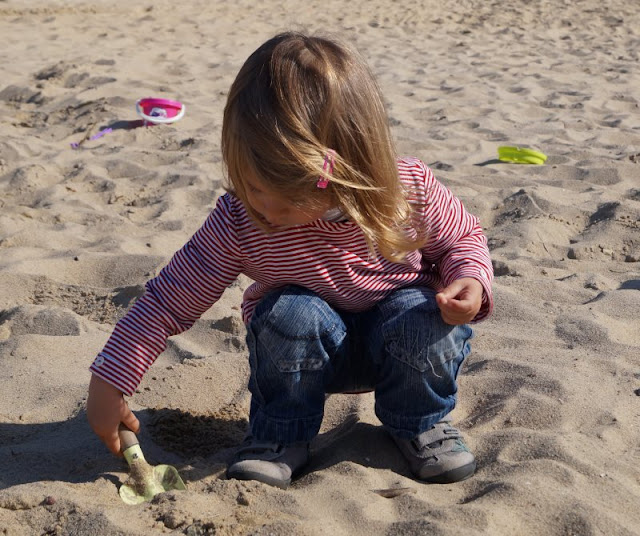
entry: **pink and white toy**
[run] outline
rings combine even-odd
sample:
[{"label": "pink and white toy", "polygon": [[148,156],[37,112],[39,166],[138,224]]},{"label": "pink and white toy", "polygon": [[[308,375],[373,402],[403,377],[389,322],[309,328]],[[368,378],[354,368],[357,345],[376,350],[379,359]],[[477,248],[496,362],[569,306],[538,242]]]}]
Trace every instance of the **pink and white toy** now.
[{"label": "pink and white toy", "polygon": [[136,109],[138,114],[147,122],[155,124],[165,124],[172,123],[181,119],[185,112],[185,106],[180,102],[167,99],[146,97],[141,99],[136,102]]}]

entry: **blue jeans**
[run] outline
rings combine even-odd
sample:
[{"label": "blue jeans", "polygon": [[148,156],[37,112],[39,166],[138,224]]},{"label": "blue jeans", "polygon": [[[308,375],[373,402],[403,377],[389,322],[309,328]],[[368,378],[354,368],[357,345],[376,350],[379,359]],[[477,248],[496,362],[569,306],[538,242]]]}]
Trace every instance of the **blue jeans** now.
[{"label": "blue jeans", "polygon": [[434,290],[422,287],[406,288],[395,291],[366,312],[350,313],[334,309],[315,293],[297,286],[288,286],[267,294],[258,305],[248,327],[247,339],[251,369],[249,388],[251,395],[250,425],[253,438],[287,445],[299,441],[309,441],[318,434],[324,413],[325,395],[329,393],[375,390],[375,413],[390,433],[403,438],[412,438],[431,427],[455,407],[457,387],[456,379],[462,363],[470,351],[469,341],[473,333],[469,325],[451,326],[444,323],[436,303]]}]

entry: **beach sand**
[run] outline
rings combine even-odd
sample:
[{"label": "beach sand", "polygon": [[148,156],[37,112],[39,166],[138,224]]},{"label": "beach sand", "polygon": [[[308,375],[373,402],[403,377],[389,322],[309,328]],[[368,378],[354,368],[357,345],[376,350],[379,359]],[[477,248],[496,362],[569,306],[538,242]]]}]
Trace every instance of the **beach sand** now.
[{"label": "beach sand", "polygon": [[[0,0],[0,367],[0,535],[421,535],[638,535],[640,528],[640,17],[634,1],[501,1],[470,0],[364,1],[167,2]],[[248,279],[240,279],[189,332],[174,338],[128,402],[142,422],[140,441],[149,463],[176,465],[189,489],[163,494],[140,506],[125,506],[117,492],[129,473],[124,461],[111,455],[90,430],[85,415],[88,367],[115,324],[153,276],[204,220],[224,187],[219,134],[227,90],[246,56],[271,35],[286,29],[330,32],[353,43],[369,61],[385,93],[400,154],[421,157],[481,220],[489,240],[496,271],[494,316],[478,326],[472,352],[460,378],[459,405],[452,414],[478,459],[476,476],[455,485],[425,485],[414,480],[374,414],[372,394],[330,396],[321,435],[312,443],[313,464],[288,490],[224,479],[224,469],[246,427],[248,362],[239,307]],[[177,123],[144,128],[136,122],[135,101],[147,96],[174,98],[186,103],[186,116]],[[500,163],[496,154],[500,145],[531,146],[549,155],[544,166]],[[386,498],[376,490],[410,488]],[[87,139],[109,126],[113,131],[96,140]]]}]

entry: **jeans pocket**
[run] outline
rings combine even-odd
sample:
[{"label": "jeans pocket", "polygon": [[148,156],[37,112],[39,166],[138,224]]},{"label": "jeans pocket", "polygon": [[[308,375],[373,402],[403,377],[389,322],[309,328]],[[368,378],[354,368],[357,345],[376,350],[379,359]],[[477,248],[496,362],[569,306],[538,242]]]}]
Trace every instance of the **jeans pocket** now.
[{"label": "jeans pocket", "polygon": [[264,352],[266,352],[274,366],[281,372],[317,371],[322,369],[328,360],[328,356],[320,341],[301,338],[292,339],[272,329],[266,329],[260,335],[259,342]]},{"label": "jeans pocket", "polygon": [[[443,373],[447,373],[451,366],[450,361],[460,357],[460,363],[469,351],[467,342],[473,332],[469,326],[451,326],[444,323],[437,314],[426,314],[422,315],[409,314],[401,323],[397,321],[389,325],[383,325],[383,333],[387,352],[395,358],[422,373],[430,370],[434,375],[439,376]],[[413,313],[418,312],[414,308]]]}]

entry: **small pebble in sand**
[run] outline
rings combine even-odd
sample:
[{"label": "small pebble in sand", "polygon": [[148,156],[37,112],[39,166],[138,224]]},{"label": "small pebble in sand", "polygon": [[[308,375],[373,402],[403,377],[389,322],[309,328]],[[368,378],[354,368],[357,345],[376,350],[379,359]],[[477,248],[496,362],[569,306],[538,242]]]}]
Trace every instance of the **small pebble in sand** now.
[{"label": "small pebble in sand", "polygon": [[44,500],[44,504],[47,505],[53,505],[56,503],[56,499],[52,496],[47,496]]},{"label": "small pebble in sand", "polygon": [[398,487],[396,488],[381,489],[371,490],[375,493],[385,498],[393,498],[409,494],[415,494],[417,490],[415,488],[407,487]]}]

